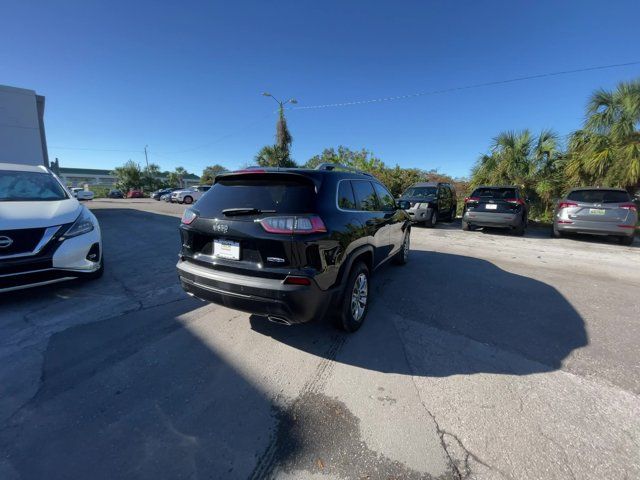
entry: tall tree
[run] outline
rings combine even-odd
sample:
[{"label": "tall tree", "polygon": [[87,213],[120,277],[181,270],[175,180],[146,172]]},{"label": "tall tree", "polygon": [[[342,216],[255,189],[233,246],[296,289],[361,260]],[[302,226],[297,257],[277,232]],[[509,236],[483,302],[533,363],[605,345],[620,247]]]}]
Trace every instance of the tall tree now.
[{"label": "tall tree", "polygon": [[142,179],[143,187],[148,191],[152,191],[160,188],[163,182],[160,178],[161,171],[159,166],[155,163],[151,163],[144,168],[142,172]]},{"label": "tall tree", "polygon": [[292,144],[293,139],[289,131],[284,113],[284,109],[281,103],[279,110],[279,115],[276,127],[276,146],[282,154],[283,159],[289,159],[290,155],[290,148]]},{"label": "tall tree", "polygon": [[385,166],[384,162],[377,157],[371,152],[365,149],[357,150],[352,150],[347,147],[341,145],[334,149],[333,147],[325,149],[322,153],[313,157],[306,162],[305,166],[308,168],[314,168],[323,163],[331,163],[340,164],[351,167],[356,168],[372,173],[378,170],[382,170]]},{"label": "tall tree", "polygon": [[129,159],[126,163],[119,167],[114,168],[112,173],[116,178],[116,184],[118,188],[126,192],[132,189],[140,188],[142,184],[142,173],[139,164]]},{"label": "tall tree", "polygon": [[209,166],[204,169],[201,178],[201,183],[211,185],[214,181],[216,176],[227,171],[227,169],[221,165],[215,164],[216,165]]},{"label": "tall tree", "polygon": [[587,104],[587,116],[583,129],[576,132],[571,136],[567,172],[573,184],[589,183],[593,184],[624,187],[631,191],[640,189],[640,80],[620,83],[614,91],[600,89],[593,93]]},{"label": "tall tree", "polygon": [[188,173],[186,169],[180,166],[175,168],[174,173],[178,181],[178,187],[184,187],[184,177],[189,174]]},{"label": "tall tree", "polygon": [[484,184],[493,185],[516,185],[522,188],[532,199],[534,203],[534,213],[548,216],[551,201],[554,197],[559,196],[565,184],[564,171],[564,159],[560,143],[557,134],[550,130],[544,130],[538,135],[534,137],[528,129],[520,132],[509,131],[502,132],[494,138],[490,148],[490,152],[481,156],[473,167],[470,184],[473,187]]}]

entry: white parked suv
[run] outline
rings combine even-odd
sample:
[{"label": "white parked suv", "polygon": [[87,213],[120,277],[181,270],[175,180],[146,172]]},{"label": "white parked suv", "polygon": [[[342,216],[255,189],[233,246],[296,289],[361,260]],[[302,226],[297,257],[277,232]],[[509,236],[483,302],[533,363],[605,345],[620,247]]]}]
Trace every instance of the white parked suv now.
[{"label": "white parked suv", "polygon": [[76,278],[96,278],[101,276],[104,268],[100,227],[95,216],[70,193],[53,173],[43,166],[0,163],[0,293],[30,287],[48,284]]},{"label": "white parked suv", "polygon": [[71,191],[74,197],[81,201],[84,200],[93,200],[94,196],[94,192],[86,190],[83,188],[71,188]]},{"label": "white parked suv", "polygon": [[171,203],[180,203],[191,204],[199,199],[204,193],[208,191],[211,187],[210,185],[201,185],[197,186],[191,187],[184,189],[175,191],[171,193]]}]

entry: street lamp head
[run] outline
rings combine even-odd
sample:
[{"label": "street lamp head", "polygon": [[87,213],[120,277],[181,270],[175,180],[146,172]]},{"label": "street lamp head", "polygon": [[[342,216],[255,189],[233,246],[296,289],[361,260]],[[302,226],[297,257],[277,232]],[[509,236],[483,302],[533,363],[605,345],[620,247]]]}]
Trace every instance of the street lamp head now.
[{"label": "street lamp head", "polygon": [[271,94],[267,92],[263,92],[262,95],[267,97],[271,97],[272,96]]},{"label": "street lamp head", "polygon": [[297,100],[292,98],[292,99],[289,100],[289,103],[293,104],[297,104],[298,103]]}]

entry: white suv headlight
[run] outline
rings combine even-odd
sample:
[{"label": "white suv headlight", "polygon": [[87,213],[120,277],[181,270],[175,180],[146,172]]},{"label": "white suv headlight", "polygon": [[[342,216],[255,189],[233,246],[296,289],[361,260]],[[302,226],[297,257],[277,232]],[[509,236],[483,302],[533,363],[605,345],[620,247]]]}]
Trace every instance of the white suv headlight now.
[{"label": "white suv headlight", "polygon": [[94,225],[92,217],[90,213],[87,208],[83,206],[79,215],[75,222],[73,224],[61,238],[70,238],[78,236],[83,234],[88,233],[94,230]]}]

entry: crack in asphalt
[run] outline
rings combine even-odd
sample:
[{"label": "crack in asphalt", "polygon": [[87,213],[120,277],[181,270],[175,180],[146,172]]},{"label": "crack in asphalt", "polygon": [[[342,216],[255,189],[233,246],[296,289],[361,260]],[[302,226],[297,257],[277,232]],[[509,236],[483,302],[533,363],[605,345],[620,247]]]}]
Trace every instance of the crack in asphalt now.
[{"label": "crack in asphalt", "polygon": [[570,464],[568,455],[565,448],[559,443],[554,440],[554,439],[543,432],[542,429],[538,428],[538,431],[542,437],[543,437],[549,442],[555,446],[562,454],[564,461],[563,463],[568,470],[573,480],[577,478]]},{"label": "crack in asphalt", "polygon": [[394,316],[391,319],[395,331],[401,341],[402,349],[405,359],[405,361],[411,373],[410,377],[417,396],[422,406],[425,411],[433,421],[438,435],[439,437],[441,446],[449,462],[449,465],[456,480],[463,480],[471,474],[470,467],[463,477],[458,465],[459,461],[457,461],[449,450],[444,437],[445,432],[441,428],[434,414],[429,409],[423,400],[418,387],[415,381],[414,371],[408,356],[405,346],[399,331]]},{"label": "crack in asphalt", "polygon": [[[433,421],[440,440],[441,446],[446,456],[449,461],[449,465],[456,480],[465,480],[471,477],[473,473],[469,460],[470,458],[479,464],[492,471],[496,472],[504,478],[512,478],[495,467],[490,465],[468,449],[458,437],[458,436],[441,428],[436,416],[432,413],[423,400],[415,380],[416,375],[408,355],[404,342],[401,341],[402,349],[408,367],[411,373],[410,378],[417,395],[424,410]],[[445,435],[454,439],[459,447],[464,453],[464,460],[457,459],[455,454],[451,450],[445,439]],[[402,340],[395,318],[392,315],[392,322],[397,335]]]}]

